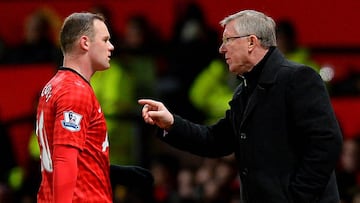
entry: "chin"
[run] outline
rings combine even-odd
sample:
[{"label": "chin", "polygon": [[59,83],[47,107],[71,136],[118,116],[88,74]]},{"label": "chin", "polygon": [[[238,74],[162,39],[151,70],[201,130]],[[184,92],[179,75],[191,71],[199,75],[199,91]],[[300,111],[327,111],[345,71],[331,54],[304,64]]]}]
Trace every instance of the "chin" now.
[{"label": "chin", "polygon": [[236,69],[229,67],[229,70],[231,73],[238,74],[236,70]]},{"label": "chin", "polygon": [[110,68],[111,67],[110,63],[107,64],[103,66],[105,67],[103,67],[105,70]]},{"label": "chin", "polygon": [[107,70],[111,67],[109,66],[102,66],[104,67],[100,67],[96,70],[101,71]]}]

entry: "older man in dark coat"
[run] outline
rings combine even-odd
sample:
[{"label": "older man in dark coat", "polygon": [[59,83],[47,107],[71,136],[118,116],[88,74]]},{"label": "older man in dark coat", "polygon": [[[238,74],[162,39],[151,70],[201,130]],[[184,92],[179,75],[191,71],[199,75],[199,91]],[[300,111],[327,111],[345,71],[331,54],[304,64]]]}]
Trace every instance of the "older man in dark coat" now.
[{"label": "older man in dark coat", "polygon": [[210,126],[198,125],[170,113],[161,102],[145,99],[138,102],[144,106],[142,112],[144,119],[147,123],[154,124],[165,130],[160,139],[180,149],[205,157],[220,157],[234,153],[238,162],[241,185],[241,203],[339,203],[339,197],[335,178],[334,169],[341,151],[342,137],[326,88],[321,78],[312,68],[286,60],[276,47],[275,26],[274,20],[260,12],[250,10],[245,10],[225,18],[221,23],[224,27],[223,42],[219,50],[224,55],[230,71],[239,76],[241,83],[234,93],[233,99],[229,102],[230,108],[222,119],[215,124]]}]

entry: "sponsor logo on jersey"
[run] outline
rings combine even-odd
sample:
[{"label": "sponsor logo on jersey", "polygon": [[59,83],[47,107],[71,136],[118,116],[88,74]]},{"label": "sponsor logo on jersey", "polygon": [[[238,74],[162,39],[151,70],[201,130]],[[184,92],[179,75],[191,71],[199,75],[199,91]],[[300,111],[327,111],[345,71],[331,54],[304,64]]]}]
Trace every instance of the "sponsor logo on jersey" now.
[{"label": "sponsor logo on jersey", "polygon": [[64,120],[61,121],[63,127],[68,130],[73,132],[81,130],[80,129],[80,124],[82,117],[83,116],[79,114],[72,111],[68,111],[64,112]]}]

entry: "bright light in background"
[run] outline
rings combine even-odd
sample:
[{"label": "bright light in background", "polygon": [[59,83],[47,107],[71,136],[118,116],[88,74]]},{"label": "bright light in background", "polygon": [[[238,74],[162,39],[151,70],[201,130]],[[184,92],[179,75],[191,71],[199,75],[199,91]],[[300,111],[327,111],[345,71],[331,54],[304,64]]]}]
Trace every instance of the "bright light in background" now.
[{"label": "bright light in background", "polygon": [[333,68],[330,66],[325,66],[321,67],[321,68],[319,72],[320,75],[323,80],[323,81],[327,82],[331,81],[334,77],[335,73]]}]

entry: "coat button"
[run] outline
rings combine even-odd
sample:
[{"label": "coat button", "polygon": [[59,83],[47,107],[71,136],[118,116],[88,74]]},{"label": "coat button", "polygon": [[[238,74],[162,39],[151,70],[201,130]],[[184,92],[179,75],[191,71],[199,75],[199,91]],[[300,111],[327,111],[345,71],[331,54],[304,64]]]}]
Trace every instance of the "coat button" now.
[{"label": "coat button", "polygon": [[249,169],[245,168],[241,171],[241,173],[243,176],[247,176],[248,172],[248,170]]},{"label": "coat button", "polygon": [[246,133],[240,133],[240,139],[246,139],[247,137]]}]

